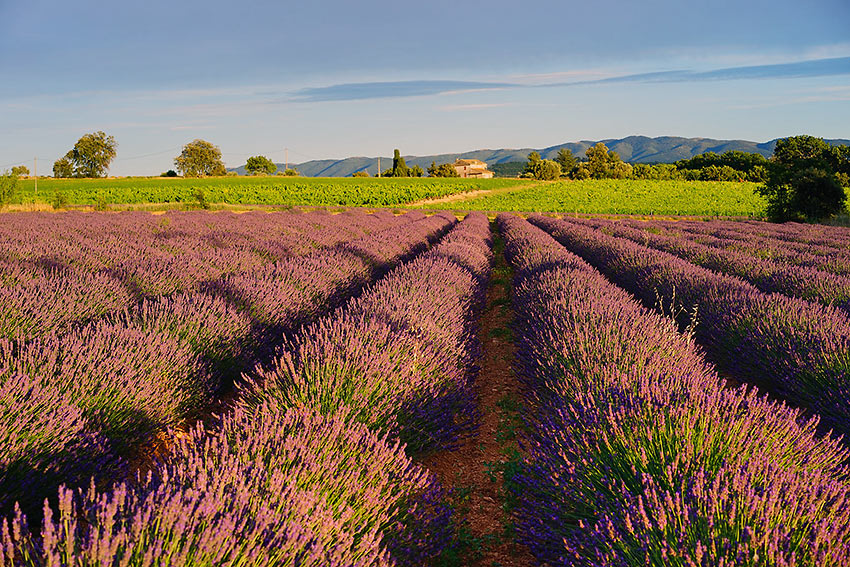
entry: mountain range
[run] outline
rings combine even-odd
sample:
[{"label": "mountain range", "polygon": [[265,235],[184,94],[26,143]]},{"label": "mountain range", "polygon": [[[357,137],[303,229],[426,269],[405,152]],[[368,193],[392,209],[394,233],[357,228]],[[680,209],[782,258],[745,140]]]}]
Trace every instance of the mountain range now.
[{"label": "mountain range", "polygon": [[[530,152],[536,151],[545,159],[553,159],[560,148],[569,148],[576,157],[583,157],[586,150],[600,141],[610,149],[618,153],[622,160],[632,163],[670,163],[707,152],[723,153],[727,151],[738,151],[763,154],[766,158],[772,155],[777,139],[761,143],[743,140],[721,140],[706,138],[660,137],[631,136],[620,139],[588,140],[565,143],[544,148],[482,149],[458,153],[421,156],[403,156],[408,166],[418,165],[425,169],[433,162],[438,164],[452,162],[456,159],[479,159],[490,165],[511,162],[524,162]],[[379,158],[382,171],[392,167],[392,157],[352,157],[339,159],[314,160],[290,165],[302,175],[312,177],[347,177],[358,171],[366,171],[373,177],[377,170]],[[826,140],[832,144],[850,145],[850,140],[844,139]],[[231,169],[241,175],[245,174],[245,165]],[[277,164],[279,169],[283,170],[284,164]]]}]

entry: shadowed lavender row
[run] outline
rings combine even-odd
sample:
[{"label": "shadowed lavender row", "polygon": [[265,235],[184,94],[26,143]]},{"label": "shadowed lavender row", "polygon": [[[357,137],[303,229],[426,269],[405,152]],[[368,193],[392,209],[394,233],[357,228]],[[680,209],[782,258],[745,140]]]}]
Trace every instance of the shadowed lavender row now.
[{"label": "shadowed lavender row", "polygon": [[[256,334],[256,328],[265,328],[264,323],[251,318],[251,303],[233,305],[221,296],[198,292],[149,301],[111,321],[96,322],[71,333],[27,342],[0,341],[0,379],[11,388],[0,412],[2,456],[0,463],[0,506],[8,512],[16,499],[28,510],[37,509],[42,498],[62,481],[77,485],[96,471],[101,479],[120,474],[120,463],[165,430],[206,411],[222,384],[277,344],[268,333]],[[265,272],[239,280],[247,287],[265,285],[264,302],[286,305],[275,321],[277,331],[291,332],[301,323],[329,310],[400,261],[419,252],[456,222],[453,217],[435,215],[352,241],[353,253],[342,249],[320,251],[303,258],[291,258],[275,264],[274,277]]]},{"label": "shadowed lavender row", "polygon": [[[468,417],[444,413],[451,406],[460,412],[469,401],[463,365],[472,365],[474,353],[470,325],[488,277],[491,259],[489,226],[485,216],[473,214],[425,255],[393,271],[362,296],[323,321],[338,329],[341,322],[365,323],[367,314],[385,324],[383,351],[375,351],[367,339],[345,354],[346,343],[333,340],[320,344],[336,352],[312,351],[317,367],[332,373],[336,362],[339,380],[362,392],[388,381],[396,390],[374,390],[364,398],[348,396],[348,389],[316,385],[325,395],[320,402],[292,403],[282,395],[269,395],[270,375],[249,389],[254,403],[242,403],[211,432],[198,427],[140,486],[117,486],[110,492],[60,490],[59,519],[51,509],[40,540],[29,535],[22,517],[14,520],[3,541],[8,565],[45,565],[52,561],[87,563],[125,561],[133,565],[161,565],[160,557],[168,555],[168,564],[279,565],[430,565],[452,541],[450,511],[442,504],[443,494],[433,478],[408,460],[400,443],[383,436],[412,430],[432,441],[457,435],[457,424]],[[304,347],[324,326],[319,322],[298,335],[296,343]],[[354,339],[365,329],[355,326],[338,339]],[[373,358],[393,359],[392,367],[371,364]],[[400,409],[420,410],[404,414],[418,419],[396,419]],[[422,356],[443,356],[434,364]],[[362,407],[371,402],[378,408]]]},{"label": "shadowed lavender row", "polygon": [[745,389],[729,390],[687,337],[679,334],[673,322],[646,309],[541,230],[516,217],[501,214],[498,221],[506,240],[506,255],[516,271],[514,304],[518,342],[517,369],[527,388],[528,459],[515,480],[519,535],[541,562],[550,565],[754,565],[845,565],[850,559],[850,527],[845,510],[850,503],[846,449],[834,439],[816,437],[816,420],[804,421],[797,412]]},{"label": "shadowed lavender row", "polygon": [[826,305],[834,305],[850,315],[850,277],[833,274],[812,268],[786,264],[769,259],[756,257],[733,249],[712,247],[684,238],[653,233],[650,226],[646,231],[634,226],[625,226],[619,223],[604,220],[584,221],[571,221],[593,226],[607,234],[628,239],[643,245],[672,254],[697,265],[719,272],[739,277],[766,293],[779,293]]},{"label": "shadowed lavender row", "polygon": [[683,327],[692,324],[696,308],[695,336],[711,357],[721,368],[738,379],[762,385],[796,405],[805,406],[820,414],[825,425],[845,434],[850,433],[850,318],[837,308],[824,306],[778,294],[765,294],[738,278],[713,272],[665,252],[651,249],[628,240],[613,237],[579,224],[534,215],[529,220],[549,233],[562,244],[585,259],[613,281],[638,297],[649,307],[657,307],[676,317]]},{"label": "shadowed lavender row", "polygon": [[350,418],[401,438],[412,451],[436,450],[450,446],[474,417],[469,381],[477,347],[472,326],[484,295],[492,259],[490,225],[485,215],[473,212],[429,252],[392,272],[364,294],[330,316],[303,329],[269,368],[257,368],[255,379],[244,388],[242,399],[246,404],[272,400],[284,406],[308,406],[324,413],[333,413],[342,407],[351,408]]},{"label": "shadowed lavender row", "polygon": [[312,252],[407,222],[414,217],[395,217],[391,215],[259,213],[244,214],[174,213],[157,217],[147,214],[122,214],[100,215],[70,213],[55,215],[25,214],[4,218],[0,233],[4,239],[4,249],[0,256],[0,337],[42,337],[54,332],[62,332],[133,305],[141,299],[195,290],[226,275],[251,271],[269,263]]}]

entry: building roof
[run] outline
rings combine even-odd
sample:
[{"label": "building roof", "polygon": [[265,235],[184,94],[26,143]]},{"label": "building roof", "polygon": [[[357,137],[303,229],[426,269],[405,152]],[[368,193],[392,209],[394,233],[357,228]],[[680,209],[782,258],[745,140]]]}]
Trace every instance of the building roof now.
[{"label": "building roof", "polygon": [[457,159],[453,165],[458,166],[468,166],[487,167],[487,163],[480,160],[474,159]]}]

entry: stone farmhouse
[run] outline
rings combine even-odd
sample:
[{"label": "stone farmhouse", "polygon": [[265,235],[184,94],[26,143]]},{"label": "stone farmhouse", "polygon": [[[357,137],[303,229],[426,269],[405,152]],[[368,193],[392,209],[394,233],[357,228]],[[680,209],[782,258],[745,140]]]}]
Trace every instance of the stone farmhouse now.
[{"label": "stone farmhouse", "polygon": [[488,170],[485,162],[475,159],[457,159],[453,165],[461,178],[490,178],[494,177],[494,173]]}]

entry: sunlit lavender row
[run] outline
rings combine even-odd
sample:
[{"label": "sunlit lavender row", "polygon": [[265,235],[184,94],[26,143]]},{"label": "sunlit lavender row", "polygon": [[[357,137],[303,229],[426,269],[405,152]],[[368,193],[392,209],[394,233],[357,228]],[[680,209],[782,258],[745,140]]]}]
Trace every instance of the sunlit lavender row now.
[{"label": "sunlit lavender row", "polygon": [[169,213],[157,216],[141,213],[98,215],[80,213],[7,215],[0,226],[0,236],[4,244],[0,257],[0,337],[29,338],[65,331],[103,316],[130,307],[141,299],[195,290],[226,275],[249,272],[268,264],[308,253],[377,231],[407,220],[384,212],[373,215],[350,213],[335,215],[324,213]]},{"label": "sunlit lavender row", "polygon": [[648,310],[538,228],[516,217],[501,215],[498,222],[506,240],[506,254],[516,270],[514,302],[518,340],[518,371],[527,388],[528,453],[523,471],[515,478],[520,536],[543,565],[843,565],[850,562],[848,451],[834,439],[816,435],[816,421],[745,388],[728,389],[688,337],[680,335],[673,321]]},{"label": "sunlit lavender row", "polygon": [[[252,367],[282,342],[284,333],[291,333],[301,324],[324,314],[398,263],[425,249],[455,222],[454,217],[414,215],[403,222],[393,219],[385,229],[300,257],[290,257],[250,273],[227,277],[205,290],[145,301],[132,308],[81,327],[71,332],[27,341],[0,340],[0,375],[7,389],[1,414],[3,449],[0,464],[0,504],[7,513],[16,500],[28,511],[37,511],[44,496],[61,482],[84,483],[95,472],[100,479],[121,476],[127,462],[140,460],[139,450],[150,447],[168,429],[206,412],[218,395],[242,371]],[[239,291],[262,289],[264,293],[257,298]],[[269,305],[274,318],[265,317]]]},{"label": "sunlit lavender row", "polygon": [[666,252],[655,250],[628,240],[611,236],[580,223],[534,215],[529,220],[547,231],[570,250],[578,254],[616,283],[641,299],[646,306],[655,307],[677,319],[682,328],[693,325],[696,339],[723,371],[740,381],[758,384],[798,406],[803,406],[817,413],[826,426],[844,434],[850,433],[850,318],[843,310],[776,293],[764,293],[742,279],[708,270]]},{"label": "sunlit lavender row", "polygon": [[[415,440],[407,451],[434,450],[465,434],[471,412],[468,384],[476,355],[473,321],[479,311],[492,260],[489,225],[485,215],[471,215],[424,255],[400,267],[337,312],[298,333],[268,372],[259,367],[243,393],[243,402],[211,428],[197,427],[138,483],[118,484],[108,491],[59,489],[58,506],[45,508],[45,528],[33,535],[20,513],[3,536],[5,561],[16,565],[93,564],[172,565],[425,565],[437,560],[453,540],[452,525],[442,490],[428,473],[410,461],[398,439]],[[445,217],[432,217],[432,222],[449,222]],[[354,341],[363,332],[367,340]]]},{"label": "sunlit lavender row", "polygon": [[[844,269],[850,270],[850,242],[844,254],[833,248],[833,253],[816,256],[818,262],[807,260],[801,252],[780,256],[766,245],[752,239],[742,241],[703,234],[699,235],[683,231],[678,234],[661,233],[664,227],[652,222],[642,223],[634,221],[616,222],[602,220],[574,221],[595,227],[608,234],[631,240],[652,248],[670,253],[702,267],[742,278],[766,293],[779,293],[827,305],[834,305],[850,315],[850,276],[838,272]],[[786,245],[779,241],[772,241],[775,247],[780,249]]]}]

